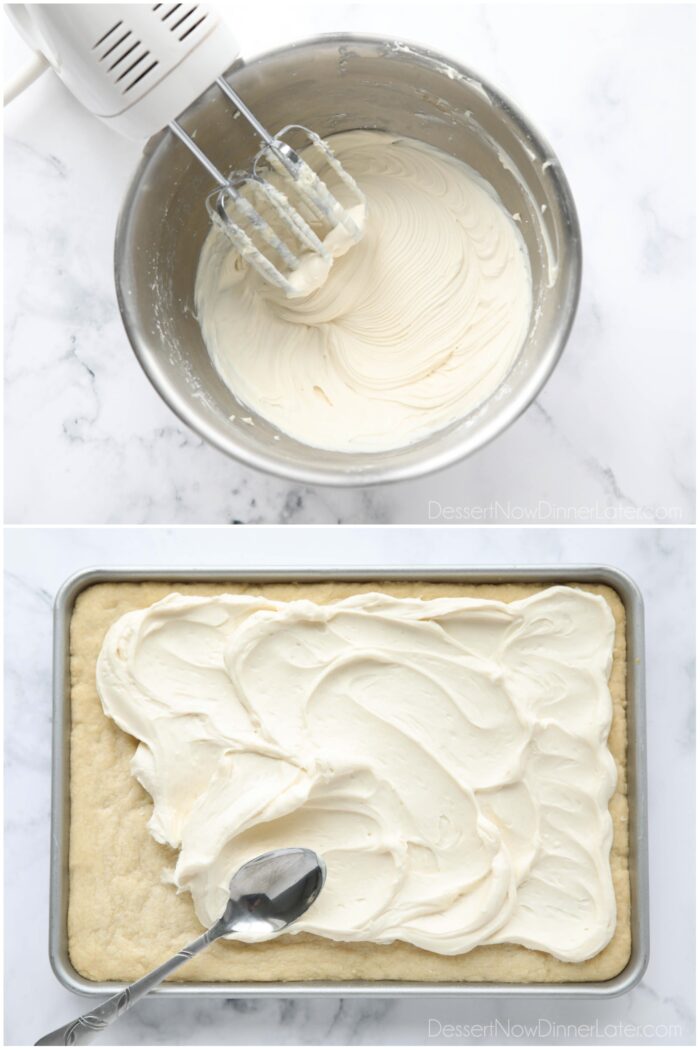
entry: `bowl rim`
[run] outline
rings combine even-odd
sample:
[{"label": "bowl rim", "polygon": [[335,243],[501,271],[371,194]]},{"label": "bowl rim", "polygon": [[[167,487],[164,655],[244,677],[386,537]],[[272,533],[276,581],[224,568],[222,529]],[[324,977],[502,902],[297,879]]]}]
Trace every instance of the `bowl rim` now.
[{"label": "bowl rim", "polygon": [[[114,272],[117,301],[122,322],[136,358],[157,393],[182,422],[212,446],[230,458],[263,473],[297,483],[343,488],[379,485],[416,479],[446,468],[479,451],[511,426],[537,398],[556,367],[571,333],[581,293],[583,263],[580,225],[572,191],[556,152],[523,112],[487,79],[449,55],[402,38],[387,38],[372,34],[333,32],[310,37],[257,54],[248,60],[237,58],[223,75],[231,75],[263,64],[276,56],[317,45],[386,46],[455,71],[461,79],[474,82],[527,138],[528,144],[551,162],[541,176],[552,183],[552,191],[562,216],[568,254],[562,298],[563,308],[543,356],[529,383],[510,398],[504,399],[498,412],[484,427],[472,428],[451,443],[416,460],[391,462],[391,457],[419,447],[420,442],[393,450],[362,454],[372,456],[371,464],[352,462],[356,453],[333,453],[340,457],[348,455],[342,466],[287,461],[266,450],[238,443],[234,435],[223,435],[200,415],[193,401],[163,380],[157,354],[151,352],[151,341],[140,332],[131,308],[130,297],[124,286],[129,268],[125,246],[134,204],[150,162],[167,135],[166,128],[147,142],[139,164],[134,172],[120,208],[115,235]],[[468,421],[486,402],[480,403],[471,413],[422,439],[426,442]],[[496,396],[511,373],[511,369],[487,401]]]}]

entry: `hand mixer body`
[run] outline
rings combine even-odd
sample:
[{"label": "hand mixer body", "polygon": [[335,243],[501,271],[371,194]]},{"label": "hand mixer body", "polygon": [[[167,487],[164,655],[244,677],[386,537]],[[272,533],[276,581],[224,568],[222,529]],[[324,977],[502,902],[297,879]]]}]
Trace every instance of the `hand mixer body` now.
[{"label": "hand mixer body", "polygon": [[7,4],[6,11],[29,46],[42,53],[70,91],[84,107],[126,137],[145,140],[163,128],[207,88],[215,78],[232,64],[240,51],[224,20],[207,5],[154,4]]},{"label": "hand mixer body", "polygon": [[[225,22],[206,5],[153,4],[7,4],[8,13],[29,45],[46,59],[76,98],[93,114],[129,138],[147,138],[167,126],[181,140],[219,185],[206,203],[212,220],[224,231],[242,257],[266,279],[290,296],[306,294],[323,283],[334,258],[362,237],[364,226],[364,197],[354,181],[341,167],[326,144],[302,125],[291,125],[276,136],[270,135],[221,75],[236,59],[239,50]],[[176,117],[215,82],[264,142],[250,172],[222,172],[189,136]],[[331,173],[345,199],[342,203],[301,156],[284,139],[284,134],[296,130],[306,134],[309,156],[315,154]],[[283,176],[283,184],[277,187],[268,181],[268,172]]]}]

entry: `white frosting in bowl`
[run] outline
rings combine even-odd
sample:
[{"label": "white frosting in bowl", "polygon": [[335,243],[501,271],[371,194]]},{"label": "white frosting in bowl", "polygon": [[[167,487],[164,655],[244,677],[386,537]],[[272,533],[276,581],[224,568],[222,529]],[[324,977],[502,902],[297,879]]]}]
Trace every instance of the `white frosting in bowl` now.
[{"label": "white frosting in bowl", "polygon": [[282,602],[247,596],[187,598],[177,594],[120,618],[107,633],[98,661],[97,685],[105,712],[140,742],[133,760],[133,772],[153,799],[150,833],[180,852],[171,879],[192,895],[199,920],[207,926],[223,912],[230,876],[243,862],[268,849],[299,844],[316,850],[326,861],[329,876],[321,896],[294,928],[332,939],[386,942],[399,939],[441,954],[459,954],[481,944],[512,942],[548,952],[565,961],[581,961],[599,953],[614,933],[616,910],[609,860],[613,829],[608,804],[616,782],[615,764],[606,744],[613,710],[607,682],[612,662],[614,619],[604,598],[568,587],[554,587],[513,603],[450,597],[426,601],[368,594],[321,606],[306,600]]},{"label": "white frosting in bowl", "polygon": [[[353,131],[332,137],[333,150],[367,197],[364,238],[335,260],[323,284],[308,295],[289,300],[242,261],[221,231],[213,227],[206,240],[198,268],[195,301],[204,341],[223,380],[242,403],[299,441],[315,447],[346,452],[380,452],[409,445],[469,414],[496,391],[524,345],[533,309],[528,255],[516,224],[489,186],[464,164],[420,142],[379,132]],[[298,278],[302,289],[310,278],[305,270]]]}]

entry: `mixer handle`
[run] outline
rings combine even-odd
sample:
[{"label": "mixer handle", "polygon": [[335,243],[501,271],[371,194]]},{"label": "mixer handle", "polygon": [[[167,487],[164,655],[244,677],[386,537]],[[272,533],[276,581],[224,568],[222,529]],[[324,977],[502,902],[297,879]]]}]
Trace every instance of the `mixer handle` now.
[{"label": "mixer handle", "polygon": [[5,100],[10,101],[34,80],[48,63],[82,105],[116,131],[136,139],[150,138],[188,108],[236,59],[240,51],[223,17],[206,5],[61,3],[55,4],[7,4],[9,17],[26,43],[43,57],[44,63],[36,60],[9,85]]}]

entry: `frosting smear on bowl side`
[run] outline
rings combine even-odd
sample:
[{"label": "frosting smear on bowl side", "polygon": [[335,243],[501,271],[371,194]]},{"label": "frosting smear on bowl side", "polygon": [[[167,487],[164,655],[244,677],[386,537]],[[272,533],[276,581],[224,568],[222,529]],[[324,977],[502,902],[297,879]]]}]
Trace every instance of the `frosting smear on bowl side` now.
[{"label": "frosting smear on bowl side", "polygon": [[[331,145],[338,159],[359,184],[367,199],[363,239],[335,260],[322,286],[295,299],[268,284],[241,259],[220,229],[211,229],[200,256],[195,291],[196,309],[206,345],[220,376],[241,402],[292,437],[313,447],[344,452],[380,452],[408,445],[465,416],[492,395],[508,373],[526,339],[532,311],[531,275],[525,245],[514,221],[487,183],[461,162],[421,142],[376,131],[351,131],[332,136]],[[302,273],[300,289],[309,277]]]},{"label": "frosting smear on bowl side", "polygon": [[278,847],[301,845],[318,851],[329,868],[326,887],[295,929],[338,940],[386,943],[398,939],[441,954],[459,954],[481,944],[514,942],[575,963],[592,957],[608,943],[615,929],[616,909],[609,859],[613,831],[608,805],[616,784],[615,763],[606,745],[613,709],[608,684],[614,641],[614,619],[603,597],[559,585],[512,603],[468,598],[404,599],[369,593],[321,606],[305,599],[283,603],[246,595],[191,599],[176,594],[117,620],[105,638],[97,666],[98,691],[106,714],[140,742],[133,759],[133,772],[153,800],[150,834],[180,852],[171,878],[178,889],[191,893],[199,920],[207,927],[223,912],[231,873],[253,856]]}]

